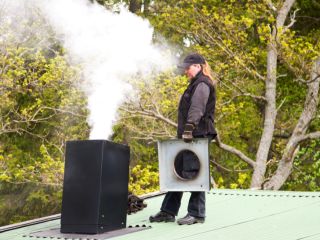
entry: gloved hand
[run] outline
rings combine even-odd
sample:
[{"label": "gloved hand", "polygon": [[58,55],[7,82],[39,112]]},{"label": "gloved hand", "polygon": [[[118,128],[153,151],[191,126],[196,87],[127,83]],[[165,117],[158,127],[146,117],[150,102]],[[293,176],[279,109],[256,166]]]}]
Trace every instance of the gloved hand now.
[{"label": "gloved hand", "polygon": [[183,138],[184,142],[188,142],[187,143],[192,141],[193,140],[193,136],[192,133],[195,127],[194,126],[192,123],[187,123],[185,126],[184,131],[182,135],[182,140]]}]

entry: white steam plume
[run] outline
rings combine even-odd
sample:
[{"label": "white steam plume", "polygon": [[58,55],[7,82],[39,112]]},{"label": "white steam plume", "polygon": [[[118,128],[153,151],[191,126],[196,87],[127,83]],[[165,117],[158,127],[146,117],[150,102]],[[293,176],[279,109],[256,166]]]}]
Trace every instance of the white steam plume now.
[{"label": "white steam plume", "polygon": [[84,76],[88,84],[84,88],[88,96],[88,106],[90,111],[90,115],[88,121],[91,128],[90,139],[107,139],[112,132],[112,125],[115,120],[117,109],[129,88],[125,81],[128,77],[137,73],[148,73],[151,67],[157,66],[161,71],[170,65],[170,59],[164,58],[162,54],[152,44],[153,29],[148,22],[122,8],[120,13],[114,13],[95,3],[92,3],[87,0],[34,0],[33,2],[42,11],[44,16],[57,34],[62,37],[63,43],[72,61],[83,66]]}]

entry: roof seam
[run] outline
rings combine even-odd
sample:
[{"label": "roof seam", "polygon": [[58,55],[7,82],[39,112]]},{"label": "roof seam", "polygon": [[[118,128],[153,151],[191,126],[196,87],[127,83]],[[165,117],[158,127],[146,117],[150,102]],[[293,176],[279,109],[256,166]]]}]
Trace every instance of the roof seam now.
[{"label": "roof seam", "polygon": [[301,195],[283,194],[255,194],[241,193],[243,194],[237,193],[223,193],[207,192],[207,194],[218,195],[222,195],[229,196],[227,195],[234,196],[242,196],[259,197],[289,197],[293,198],[298,197],[303,198],[301,197],[307,198],[311,197],[312,198],[320,197],[320,193],[319,195],[311,195],[313,196],[307,195]]}]

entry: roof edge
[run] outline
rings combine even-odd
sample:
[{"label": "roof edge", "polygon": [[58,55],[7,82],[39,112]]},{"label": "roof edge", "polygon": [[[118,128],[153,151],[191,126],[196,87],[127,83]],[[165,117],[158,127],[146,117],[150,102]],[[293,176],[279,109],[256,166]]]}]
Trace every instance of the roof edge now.
[{"label": "roof edge", "polygon": [[[53,215],[35,219],[22,222],[9,225],[7,225],[0,227],[0,233],[25,227],[33,225],[50,221],[59,219],[61,218],[61,214],[57,214]],[[146,199],[159,196],[164,194],[167,192],[155,191],[157,192],[146,193],[148,194],[139,195],[139,197],[143,199],[143,200]]]},{"label": "roof edge", "polygon": [[139,197],[143,199],[147,199],[150,198],[155,197],[166,194],[168,192],[166,191],[157,191],[153,192],[145,194],[139,195]]},{"label": "roof edge", "polygon": [[32,220],[30,220],[19,223],[8,225],[1,227],[0,228],[0,233],[25,227],[33,225],[40,223],[42,223],[54,220],[60,219],[61,215],[62,214],[55,214],[50,216],[39,218]]}]

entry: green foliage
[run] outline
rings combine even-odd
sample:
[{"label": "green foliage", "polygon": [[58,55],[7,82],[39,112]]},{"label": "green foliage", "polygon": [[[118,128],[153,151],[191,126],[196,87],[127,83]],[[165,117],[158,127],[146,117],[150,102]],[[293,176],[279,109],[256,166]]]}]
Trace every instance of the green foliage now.
[{"label": "green foliage", "polygon": [[[2,75],[4,81],[2,85],[7,104],[3,104],[0,108],[1,116],[1,121],[4,126],[0,135],[1,164],[7,168],[2,168],[1,179],[12,182],[20,182],[24,181],[39,182],[51,184],[61,184],[63,167],[62,157],[63,145],[64,141],[69,138],[82,138],[86,136],[87,132],[80,129],[87,129],[85,122],[85,118],[86,110],[84,110],[85,102],[74,85],[76,78],[76,69],[70,68],[62,56],[58,55],[53,58],[46,58],[45,53],[40,51],[34,52],[30,49],[22,47],[18,47],[14,51],[9,49],[10,54],[1,56],[9,63],[5,71]],[[22,56],[18,57],[21,51],[26,53]],[[77,123],[75,126],[71,125]]]},{"label": "green foliage", "polygon": [[[49,29],[42,37],[35,34],[28,35],[29,26],[26,24],[24,41],[20,42],[19,36],[15,32],[4,21],[0,28],[2,38],[0,42],[0,92],[1,96],[0,115],[0,192],[6,195],[3,201],[8,205],[0,207],[0,223],[6,224],[59,212],[64,164],[64,142],[69,139],[83,139],[88,137],[88,127],[86,123],[87,112],[86,107],[86,99],[77,86],[82,81],[77,67],[70,66],[64,57],[64,52],[59,45],[51,36]],[[16,201],[11,201],[16,195],[13,185],[20,191]],[[40,22],[34,22],[31,24],[38,24],[39,29],[44,24]],[[11,206],[11,202],[16,204]]]},{"label": "green foliage", "polygon": [[320,25],[319,19],[320,15],[320,5],[319,1],[315,0],[297,0],[297,8],[301,10],[297,13],[299,21],[298,20],[293,28],[297,29],[305,34],[306,34],[312,30],[319,29]]},{"label": "green foliage", "polygon": [[140,165],[136,165],[136,166],[132,168],[130,172],[129,191],[137,195],[140,195],[151,192],[159,191],[159,175],[157,169],[152,169],[152,167],[148,165],[144,167]]},{"label": "green foliage", "polygon": [[246,173],[238,173],[238,178],[236,183],[231,183],[230,186],[231,189],[244,189],[249,187],[250,185],[249,181],[247,180],[250,179],[250,175]]},{"label": "green foliage", "polygon": [[62,189],[54,187],[32,184],[15,185],[15,184],[2,183],[2,187],[0,190],[0,214],[1,216],[0,221],[0,225],[5,225],[37,218],[54,214],[60,213],[60,209],[62,196]]},{"label": "green foliage", "polygon": [[313,140],[309,144],[302,146],[295,159],[294,164],[294,170],[291,175],[289,181],[285,182],[284,188],[289,190],[293,188],[298,191],[320,191],[320,140]]},{"label": "green foliage", "polygon": [[[134,145],[131,141],[140,140],[142,141],[147,145],[151,144],[160,139],[171,137],[171,138],[176,136],[176,129],[174,125],[165,122],[156,116],[161,113],[165,120],[169,120],[174,124],[176,124],[177,116],[177,107],[179,99],[187,84],[187,80],[185,77],[177,76],[171,71],[165,72],[155,76],[151,76],[147,79],[142,79],[140,78],[131,80],[136,95],[139,95],[139,103],[136,98],[129,99],[120,109],[121,119],[118,124],[121,124],[126,130],[127,141]],[[141,117],[140,112],[144,111],[146,117]]]}]

